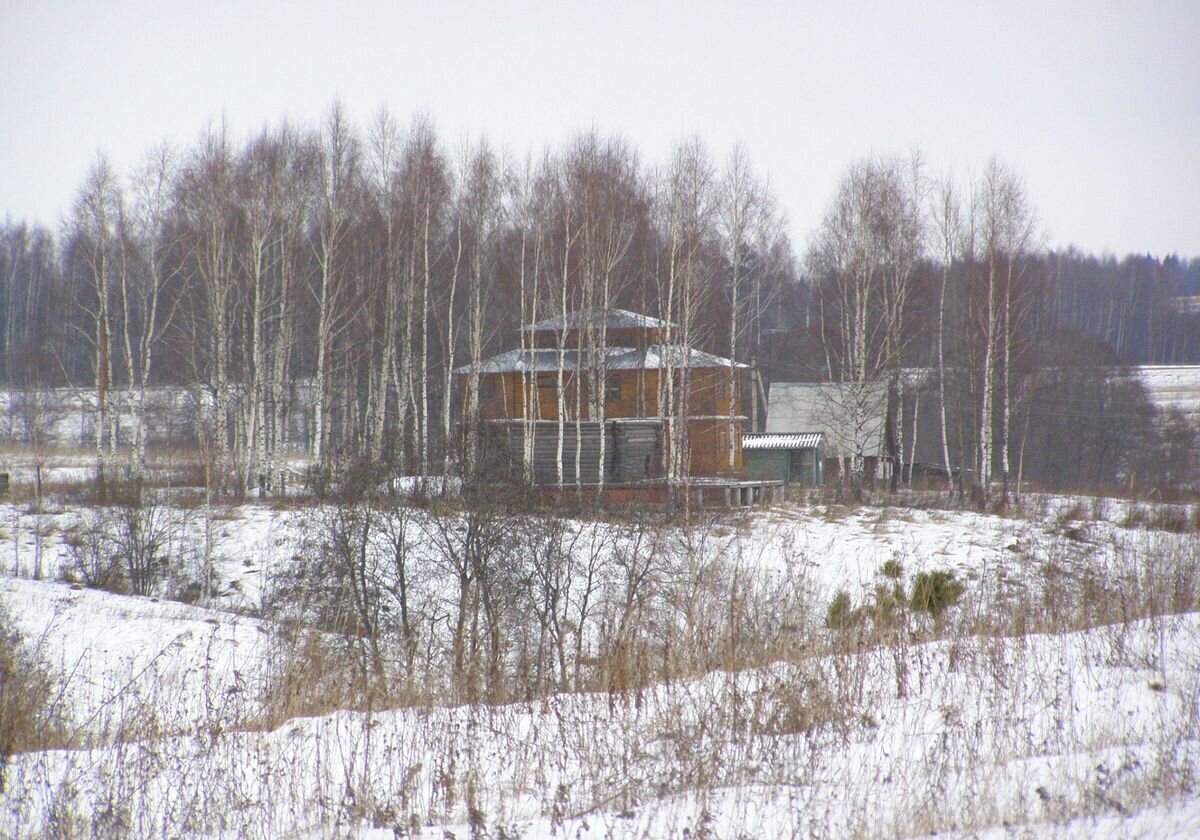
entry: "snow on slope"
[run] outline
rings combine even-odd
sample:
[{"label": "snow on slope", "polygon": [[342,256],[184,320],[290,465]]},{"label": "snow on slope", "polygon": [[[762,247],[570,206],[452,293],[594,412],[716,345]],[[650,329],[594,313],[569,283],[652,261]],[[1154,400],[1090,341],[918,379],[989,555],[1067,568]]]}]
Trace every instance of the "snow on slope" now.
[{"label": "snow on slope", "polygon": [[1200,365],[1142,365],[1134,369],[1146,389],[1148,398],[1160,410],[1173,409],[1179,411],[1194,421],[1200,422]]},{"label": "snow on slope", "polygon": [[[898,559],[909,573],[948,567],[968,578],[980,578],[1002,566],[1010,566],[1015,552],[1038,548],[1077,553],[1081,545],[1059,534],[1056,524],[1037,519],[1013,519],[962,512],[865,508],[852,512],[820,508],[802,510],[777,507],[714,527],[706,537],[710,552],[735,557],[748,568],[766,572],[798,571],[806,575],[824,600],[840,588],[868,591],[882,563]],[[266,505],[248,504],[221,509],[214,527],[214,554],[222,607],[252,609],[261,605],[263,577],[286,566],[302,539],[313,536],[320,516],[312,509],[275,510]],[[69,558],[62,541],[78,518],[76,510],[53,511],[38,517],[12,505],[0,505],[0,520],[17,541],[14,560],[7,563],[0,548],[0,569],[15,568],[21,576],[33,575],[36,526],[47,534],[40,547],[43,574],[52,578]],[[203,539],[203,522],[199,511],[191,510],[179,518],[178,553],[196,553]],[[1102,543],[1121,530],[1112,523],[1098,522],[1085,526],[1095,532],[1094,543]],[[409,525],[414,545],[422,540],[421,525],[429,516],[418,510]],[[604,525],[592,538],[604,540]],[[575,524],[575,529],[585,533],[590,526]]]},{"label": "snow on slope", "polygon": [[[926,833],[1007,836],[1003,824],[1032,826],[1033,836],[1188,837],[1200,823],[1194,787],[1200,751],[1196,704],[1200,686],[1200,623],[1194,614],[1061,636],[938,642],[691,680],[633,695],[557,695],[543,702],[494,707],[429,708],[296,719],[269,733],[228,724],[254,719],[270,648],[262,623],[226,611],[260,603],[263,575],[284,568],[318,512],[248,505],[224,511],[214,530],[224,611],[78,589],[48,581],[3,579],[0,593],[23,632],[63,676],[64,702],[92,737],[121,736],[111,747],[20,756],[0,797],[0,836],[40,836],[53,814],[110,815],[129,836],[316,836],[467,836],[472,819],[499,836],[659,837],[711,832],[717,836],[908,836]],[[817,611],[842,587],[858,598],[871,591],[884,560],[899,559],[908,576],[927,569],[954,568],[969,584],[966,602],[993,587],[1023,587],[1050,558],[1099,571],[1165,543],[1173,552],[1200,550],[1194,535],[1120,528],[1112,522],[1069,523],[933,511],[776,509],[718,523],[703,533],[709,553],[723,554],[757,576],[802,574],[811,586]],[[32,514],[7,505],[0,521],[18,524],[12,546],[17,570],[32,570]],[[41,515],[43,570],[51,571],[75,511]],[[181,542],[199,540],[203,529],[194,516],[184,522]]]},{"label": "snow on slope", "polygon": [[[629,696],[563,695],[528,704],[349,713],[295,720],[272,732],[235,731],[95,750],[20,756],[10,770],[10,788],[0,802],[0,833],[36,837],[53,807],[101,814],[116,804],[128,810],[130,834],[173,834],[182,823],[198,836],[447,836],[467,836],[471,822],[498,837],[612,837],[713,836],[894,837],[1035,825],[1038,836],[1082,836],[1122,814],[1157,809],[1136,822],[1116,821],[1120,837],[1188,836],[1200,817],[1192,791],[1200,752],[1195,720],[1200,624],[1195,614],[1058,636],[964,640],[912,646],[900,659],[885,650],[737,673],[718,673]],[[826,718],[803,723],[787,716],[796,699],[827,694]]]},{"label": "snow on slope", "polygon": [[59,686],[59,707],[68,710],[72,725],[94,738],[192,731],[210,719],[229,719],[232,703],[240,714],[251,715],[256,709],[264,663],[265,633],[261,623],[248,618],[155,599],[122,596],[50,582],[0,578],[0,592],[18,629],[46,663],[63,676]]}]

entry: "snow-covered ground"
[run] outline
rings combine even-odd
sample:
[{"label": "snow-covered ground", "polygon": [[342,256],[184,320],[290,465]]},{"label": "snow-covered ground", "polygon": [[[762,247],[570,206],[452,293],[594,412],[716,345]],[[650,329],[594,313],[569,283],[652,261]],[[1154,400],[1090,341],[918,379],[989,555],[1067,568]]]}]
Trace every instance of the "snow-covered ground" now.
[{"label": "snow-covered ground", "polygon": [[1181,412],[1191,420],[1200,422],[1200,365],[1142,365],[1134,369],[1146,389],[1148,398],[1160,410],[1173,409]]},{"label": "snow-covered ground", "polygon": [[[25,505],[0,504],[0,597],[21,636],[57,675],[56,691],[73,733],[72,747],[13,756],[0,797],[0,836],[75,835],[273,837],[705,837],[1200,837],[1200,625],[1193,572],[1200,564],[1197,534],[1133,526],[1123,504],[1037,500],[1037,515],[1005,517],[936,510],[783,506],[645,534],[618,523],[564,522],[575,576],[599,569],[594,606],[577,621],[585,652],[629,594],[630,556],[642,555],[658,577],[660,617],[707,626],[688,595],[707,584],[797,614],[775,617],[781,626],[808,621],[819,649],[791,648],[782,660],[733,672],[719,669],[627,691],[563,693],[497,705],[421,705],[372,711],[335,711],[264,728],[264,705],[278,664],[278,626],[262,612],[300,554],[329,527],[329,509],[250,504],[222,509],[207,523],[202,510],[171,510],[173,561],[197,573],[208,526],[217,589],[208,606],[102,592],[55,580],[70,575],[70,537],[91,512],[66,505],[34,513]],[[856,604],[869,602],[888,561],[898,562],[905,585],[922,571],[951,570],[966,584],[952,632],[932,633],[920,622],[885,644],[838,648],[820,626],[829,600],[844,589]],[[449,514],[405,508],[400,523],[411,553],[411,608],[425,619],[427,645],[448,633],[453,581],[433,550]],[[1056,586],[1076,586],[1063,609],[1087,610],[1086,598],[1128,600],[1129,620],[1064,632],[997,635],[988,612],[1007,602],[1036,605]],[[1191,612],[1147,618],[1139,600],[1167,592]]]},{"label": "snow-covered ground", "polygon": [[[528,704],[333,714],[293,721],[271,732],[229,731],[96,749],[24,755],[14,760],[0,818],[7,834],[40,836],[47,813],[71,811],[86,815],[120,813],[123,827],[139,837],[186,833],[252,837],[305,836],[467,836],[471,822],[495,836],[640,837],[687,836],[772,836],[893,837],[1033,830],[1030,836],[1194,837],[1200,826],[1200,807],[1193,790],[1200,745],[1195,728],[1196,673],[1200,666],[1200,627],[1194,615],[1060,636],[915,645],[898,659],[886,651],[737,673],[720,673],[631,696],[563,695]],[[818,694],[827,719],[793,720],[791,712],[810,693]],[[903,693],[895,684],[901,671],[907,672]]]},{"label": "snow-covered ground", "polygon": [[[212,716],[228,719],[227,704],[237,703],[238,714],[253,715],[260,694],[266,634],[260,622],[238,615],[149,598],[126,596],[42,581],[9,578],[0,580],[0,598],[8,604],[16,629],[35,646],[43,660],[61,675],[59,704],[68,711],[71,725],[91,738],[109,738],[150,731],[158,734],[193,730]],[[146,718],[154,710],[154,721]]]}]

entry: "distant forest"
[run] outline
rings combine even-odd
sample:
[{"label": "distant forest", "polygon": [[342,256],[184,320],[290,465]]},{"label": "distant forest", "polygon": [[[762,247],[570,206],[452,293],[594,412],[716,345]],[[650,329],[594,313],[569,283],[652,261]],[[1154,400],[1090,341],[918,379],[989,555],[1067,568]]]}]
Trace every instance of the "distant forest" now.
[{"label": "distant forest", "polygon": [[[0,381],[9,391],[65,386],[97,390],[179,385],[204,389],[216,407],[210,433],[235,490],[277,468],[285,450],[284,417],[300,386],[313,395],[312,454],[324,465],[342,457],[370,459],[406,473],[444,470],[474,446],[479,383],[474,366],[495,352],[522,346],[521,324],[584,307],[622,307],[674,322],[674,340],[751,365],[751,375],[736,374],[751,428],[760,428],[771,381],[889,381],[893,389],[888,438],[900,481],[911,478],[915,441],[906,454],[906,408],[913,400],[901,370],[925,369],[926,411],[939,414],[936,465],[987,487],[994,476],[1092,484],[1176,481],[1168,462],[1195,445],[1177,421],[1144,411],[1144,395],[1114,392],[1099,378],[1085,395],[1041,388],[1063,371],[1118,365],[1200,363],[1200,259],[1131,255],[1123,258],[1046,250],[1034,203],[1014,169],[993,159],[974,183],[956,183],[916,156],[866,159],[849,166],[811,242],[792,243],[781,206],[742,148],[716,161],[698,139],[682,142],[663,166],[649,166],[627,141],[591,132],[535,155],[517,157],[480,141],[449,145],[425,117],[402,124],[385,112],[360,128],[336,105],[317,126],[278,125],[239,140],[223,128],[207,132],[186,148],[155,147],[132,173],[119,173],[101,156],[82,179],[70,211],[57,230],[9,220],[0,229]],[[1065,466],[1038,469],[1060,445],[1050,430],[1080,438],[1079,425],[1104,426],[1106,400],[1138,415]],[[117,442],[103,420],[96,425],[98,458],[117,458]],[[578,339],[596,351],[605,339],[590,333]],[[461,388],[451,371],[467,367]]]}]

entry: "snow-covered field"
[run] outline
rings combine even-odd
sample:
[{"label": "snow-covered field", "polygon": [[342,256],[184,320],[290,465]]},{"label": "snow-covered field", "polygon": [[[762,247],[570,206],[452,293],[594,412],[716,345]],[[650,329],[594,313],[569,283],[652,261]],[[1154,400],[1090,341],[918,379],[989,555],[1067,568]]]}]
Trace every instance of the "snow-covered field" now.
[{"label": "snow-covered field", "polygon": [[[701,520],[688,529],[609,522],[526,520],[497,534],[515,573],[495,584],[513,602],[501,619],[504,668],[530,674],[544,647],[579,648],[561,666],[584,676],[523,697],[471,704],[441,687],[463,594],[449,557],[467,526],[457,511],[400,508],[381,517],[362,561],[383,582],[396,544],[406,549],[406,606],[424,666],[395,653],[395,635],[383,634],[387,679],[426,681],[425,690],[369,708],[315,708],[280,720],[274,692],[287,668],[286,627],[309,616],[293,602],[279,606],[300,561],[342,522],[332,508],[254,504],[204,511],[167,508],[171,537],[165,552],[177,568],[156,597],[113,594],[70,584],[73,542],[94,512],[63,503],[36,513],[23,505],[0,505],[0,598],[15,628],[55,676],[55,701],[66,723],[61,746],[12,756],[0,792],[0,836],[437,837],[1200,837],[1200,615],[1197,611],[1200,540],[1195,531],[1132,527],[1129,503],[1039,499],[1025,515],[1005,517],[939,510],[786,506]],[[949,569],[966,586],[958,603],[938,620],[909,613],[868,633],[827,630],[824,611],[839,590],[865,608],[896,582],[909,589],[919,573]],[[614,639],[639,652],[638,666],[662,674],[617,687],[596,678]],[[547,568],[532,555],[552,543],[560,550],[554,587],[560,610],[540,624],[528,593]],[[215,592],[192,605],[167,599],[174,582],[200,574],[209,533]],[[361,636],[336,649],[353,658]],[[383,617],[394,626],[399,612],[384,605]],[[729,652],[731,638],[754,652]]]},{"label": "snow-covered field", "polygon": [[1148,398],[1159,410],[1172,409],[1177,410],[1193,421],[1200,421],[1200,365],[1143,365],[1134,369],[1146,389]]}]

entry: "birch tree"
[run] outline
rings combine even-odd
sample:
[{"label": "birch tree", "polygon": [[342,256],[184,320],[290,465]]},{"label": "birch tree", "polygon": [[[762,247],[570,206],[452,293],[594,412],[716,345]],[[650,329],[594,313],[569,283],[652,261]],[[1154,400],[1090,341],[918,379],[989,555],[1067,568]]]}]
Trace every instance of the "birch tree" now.
[{"label": "birch tree", "polygon": [[635,236],[641,199],[636,157],[628,147],[617,141],[612,141],[603,147],[594,149],[594,183],[588,214],[592,218],[588,226],[591,230],[589,248],[593,282],[595,289],[593,305],[604,314],[590,340],[593,356],[590,368],[594,373],[591,393],[592,405],[589,416],[600,423],[598,492],[603,489],[607,439],[604,433],[609,370],[608,365],[608,315],[612,308],[613,300],[623,292],[628,282],[628,273],[624,270],[631,245]]},{"label": "birch tree", "polygon": [[124,273],[121,290],[123,335],[129,387],[134,392],[131,406],[134,431],[133,452],[133,473],[136,480],[144,474],[146,459],[146,422],[145,413],[146,391],[154,372],[155,350],[170,327],[177,302],[164,300],[166,289],[178,272],[177,263],[171,258],[176,236],[171,229],[172,195],[176,173],[176,156],[171,147],[164,143],[152,149],[135,172],[132,181],[132,203],[129,221],[131,244],[138,252],[138,269],[134,278]]},{"label": "birch tree", "polygon": [[109,427],[110,417],[109,393],[113,377],[113,327],[114,277],[121,259],[120,240],[124,235],[121,225],[124,211],[122,193],[118,179],[107,158],[101,155],[89,171],[72,207],[67,232],[82,263],[82,276],[85,292],[78,304],[86,314],[89,329],[80,336],[93,349],[92,362],[96,400],[94,439],[97,482],[103,495],[107,480],[108,467],[112,460],[117,442]]},{"label": "birch tree", "polygon": [[406,371],[410,321],[403,320],[401,301],[411,288],[412,270],[405,271],[403,202],[401,173],[403,164],[400,132],[394,120],[386,110],[380,110],[369,132],[367,177],[369,199],[381,227],[376,266],[382,287],[382,317],[378,319],[381,331],[370,377],[368,405],[368,454],[372,463],[382,460],[390,394],[395,389],[397,400],[400,447],[398,453],[400,472],[404,470],[404,441],[407,401],[399,371]]},{"label": "birch tree", "polygon": [[528,485],[535,481],[534,466],[537,422],[540,418],[540,401],[538,393],[535,334],[524,327],[538,321],[545,243],[544,197],[541,193],[543,179],[535,172],[532,159],[527,158],[522,169],[513,173],[509,180],[514,223],[519,234],[518,289],[520,304],[520,324],[519,337],[522,360],[520,376],[522,431],[522,478]]},{"label": "birch tree", "polygon": [[[834,413],[848,418],[850,427],[863,430],[875,428],[868,415],[875,411],[876,384],[887,374],[894,400],[904,334],[903,318],[912,271],[920,254],[920,222],[914,211],[917,204],[897,161],[865,161],[855,164],[845,176],[815,238],[807,260],[816,278],[821,337],[831,377],[844,386],[836,391],[840,405],[829,407]],[[860,499],[865,472],[865,453],[872,442],[856,435],[849,452],[851,489]],[[895,433],[889,435],[889,455],[896,458]]]},{"label": "birch tree", "polygon": [[[413,122],[404,151],[403,176],[410,239],[407,251],[408,267],[403,299],[403,332],[406,337],[401,345],[400,364],[401,392],[406,395],[408,408],[402,410],[401,420],[410,408],[414,414],[413,443],[421,475],[427,475],[429,470],[431,429],[430,410],[430,334],[433,316],[435,268],[450,246],[445,231],[447,211],[451,189],[451,175],[432,123],[422,116]],[[415,357],[415,328],[420,325],[420,352]],[[451,286],[457,281],[458,257],[453,262]],[[454,295],[452,290],[448,296],[452,303]]]},{"label": "birch tree", "polygon": [[932,209],[933,222],[940,260],[940,280],[935,341],[935,352],[938,387],[938,405],[940,437],[943,463],[948,485],[952,480],[952,475],[947,418],[946,382],[947,376],[945,339],[947,312],[947,296],[951,274],[961,249],[962,209],[953,179],[946,175],[934,193],[934,205]]},{"label": "birch tree", "polygon": [[293,367],[298,298],[302,291],[302,273],[308,248],[304,229],[311,212],[310,205],[318,159],[315,141],[310,136],[284,126],[279,132],[279,142],[284,151],[286,173],[278,199],[277,277],[276,296],[270,313],[271,337],[269,345],[271,423],[268,461],[274,478],[273,489],[280,493],[286,492],[287,470],[283,454],[286,447]]},{"label": "birch tree", "polygon": [[727,468],[732,472],[735,466],[738,402],[735,397],[738,390],[737,360],[741,349],[739,340],[745,328],[742,315],[748,303],[756,302],[756,296],[741,294],[745,283],[751,243],[758,229],[763,226],[764,199],[762,186],[754,174],[745,148],[739,144],[730,152],[719,188],[718,216],[729,274],[728,288],[729,306],[729,362],[725,393],[728,399],[727,450]]},{"label": "birch tree", "polygon": [[221,493],[227,492],[230,463],[229,414],[231,407],[231,350],[238,303],[235,267],[236,254],[234,158],[224,127],[204,135],[181,171],[177,207],[184,226],[185,278],[193,294],[194,307],[189,314],[189,347],[194,375],[209,395],[215,453],[214,460],[216,489]]},{"label": "birch tree", "polygon": [[460,212],[464,213],[468,234],[468,342],[469,362],[465,411],[466,433],[465,473],[469,477],[475,476],[479,452],[480,366],[483,359],[484,335],[484,305],[490,291],[492,276],[493,240],[501,222],[503,194],[499,161],[486,141],[482,141],[464,159],[463,205]]},{"label": "birch tree", "polygon": [[238,166],[238,201],[243,233],[238,250],[241,275],[244,281],[240,359],[241,429],[237,442],[241,453],[240,488],[252,487],[257,477],[263,484],[271,471],[267,466],[268,452],[267,406],[271,395],[268,349],[273,326],[272,315],[279,292],[276,287],[280,255],[278,246],[282,233],[281,197],[286,176],[284,150],[275,138],[264,132],[243,151]]},{"label": "birch tree", "polygon": [[[576,209],[568,194],[565,167],[562,161],[555,161],[547,167],[547,176],[551,183],[553,192],[552,203],[558,240],[555,250],[558,263],[556,267],[554,297],[560,322],[555,336],[556,364],[556,485],[561,493],[565,483],[564,446],[567,416],[566,346],[568,331],[568,317],[571,310],[572,286],[576,259],[573,252],[580,233]],[[575,380],[578,381],[579,367],[575,364]]]},{"label": "birch tree", "polygon": [[335,104],[326,117],[319,153],[316,234],[313,246],[318,267],[318,275],[313,294],[317,305],[313,455],[319,464],[327,465],[329,459],[328,444],[332,379],[330,365],[336,342],[345,330],[351,279],[342,275],[339,260],[350,233],[359,171],[359,144],[341,104]]},{"label": "birch tree", "polygon": [[[1036,219],[1020,177],[994,157],[984,171],[979,191],[981,225],[987,276],[987,318],[984,324],[985,335],[984,378],[980,437],[981,461],[987,459],[981,474],[983,500],[986,505],[994,453],[1001,469],[1003,502],[1009,498],[1012,374],[1015,340],[1027,310],[1022,282],[1025,278],[1030,254],[1036,243]],[[999,440],[993,443],[993,411],[999,412]]]},{"label": "birch tree", "polygon": [[698,138],[681,143],[674,153],[660,200],[664,202],[665,253],[660,261],[657,283],[660,310],[672,326],[667,328],[666,346],[659,362],[660,416],[667,420],[669,431],[668,481],[673,485],[686,485],[688,477],[688,421],[691,388],[690,350],[695,340],[695,323],[708,287],[703,274],[703,248],[713,235],[712,227],[715,205],[713,168],[706,150]]}]

